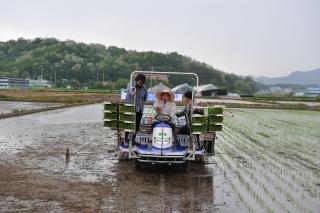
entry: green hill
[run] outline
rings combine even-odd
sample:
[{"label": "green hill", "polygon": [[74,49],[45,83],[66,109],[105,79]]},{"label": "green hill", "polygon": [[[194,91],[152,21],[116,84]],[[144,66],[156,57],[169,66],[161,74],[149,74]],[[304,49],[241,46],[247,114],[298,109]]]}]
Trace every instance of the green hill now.
[{"label": "green hill", "polygon": [[[107,47],[100,44],[91,44],[79,43],[71,40],[61,41],[54,38],[37,38],[33,40],[28,40],[21,38],[17,40],[10,40],[6,42],[0,42],[0,77],[16,77],[37,79],[41,74],[42,68],[44,73],[44,79],[55,80],[55,73],[57,80],[57,86],[63,86],[62,79],[69,79],[74,86],[88,86],[92,88],[117,88],[124,87],[128,80],[130,73],[135,70],[151,70],[153,66],[155,70],[162,71],[173,71],[194,72],[198,74],[200,79],[201,84],[212,83],[218,87],[225,88],[232,92],[249,93],[255,90],[255,83],[250,77],[242,78],[232,74],[227,74],[218,70],[207,64],[199,62],[189,57],[184,56],[174,52],[164,54],[152,51],[142,52],[129,50],[112,46]],[[187,78],[183,78],[179,77],[173,77],[169,80],[176,84],[191,81]],[[107,83],[102,86],[102,75]]]}]

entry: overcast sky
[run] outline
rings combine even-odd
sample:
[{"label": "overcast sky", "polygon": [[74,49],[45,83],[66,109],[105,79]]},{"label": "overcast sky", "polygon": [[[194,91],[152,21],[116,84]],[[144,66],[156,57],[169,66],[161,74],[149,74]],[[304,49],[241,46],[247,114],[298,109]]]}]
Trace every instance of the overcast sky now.
[{"label": "overcast sky", "polygon": [[296,70],[308,70],[320,68],[320,0],[194,0],[116,0],[112,1],[104,0],[51,0],[0,0],[0,40],[5,41],[18,38],[53,37],[63,40],[70,39],[87,43],[99,43],[143,51],[151,50],[165,53],[175,51],[211,65],[226,72],[240,75],[269,76],[282,76]]}]

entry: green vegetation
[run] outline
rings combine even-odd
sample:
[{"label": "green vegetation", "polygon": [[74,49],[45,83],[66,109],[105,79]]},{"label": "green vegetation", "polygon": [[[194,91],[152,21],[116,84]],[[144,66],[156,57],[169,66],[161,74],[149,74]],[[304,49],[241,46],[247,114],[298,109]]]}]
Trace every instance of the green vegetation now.
[{"label": "green vegetation", "polygon": [[299,97],[287,95],[285,96],[281,96],[271,95],[273,96],[267,95],[260,95],[253,97],[243,98],[243,100],[254,101],[296,101],[313,102],[320,102],[320,97]]},{"label": "green vegetation", "polygon": [[119,119],[122,121],[135,121],[135,117],[134,113],[130,114],[126,113],[120,113],[119,115]]},{"label": "green vegetation", "polygon": [[223,108],[217,107],[209,107],[208,110],[208,114],[211,115],[223,114]]},{"label": "green vegetation", "polygon": [[[86,87],[96,89],[118,89],[126,87],[131,72],[135,70],[152,70],[152,68],[161,71],[173,71],[194,72],[198,74],[200,79],[200,84],[212,83],[217,86],[222,88],[226,88],[231,92],[236,92],[250,94],[255,91],[256,86],[254,81],[250,77],[242,78],[233,74],[226,74],[214,68],[207,64],[199,62],[191,58],[179,54],[175,52],[167,53],[159,53],[151,51],[145,52],[139,52],[116,47],[112,46],[106,47],[100,44],[92,44],[78,43],[72,40],[62,41],[52,38],[28,40],[21,38],[17,40],[10,40],[6,42],[0,42],[0,77],[16,77],[37,79],[41,74],[43,68],[43,77],[54,82],[56,77],[57,82],[56,87],[65,87],[69,85],[74,88],[81,88]],[[192,81],[191,77],[179,76],[172,76],[169,83],[178,84]]]},{"label": "green vegetation", "polygon": [[[219,134],[219,143],[216,143],[216,150],[218,154],[214,160],[232,186],[233,190],[237,193],[241,201],[253,212],[318,212],[318,203],[320,196],[319,156],[320,152],[320,146],[319,141],[320,133],[318,129],[320,125],[320,113],[308,111],[280,110],[238,109],[228,109],[229,113],[235,116],[225,116],[225,123],[223,129],[223,134]],[[300,198],[305,195],[304,199]]]},{"label": "green vegetation", "polygon": [[125,104],[123,105],[119,105],[119,111],[122,112],[135,112],[135,109],[133,105]]},{"label": "green vegetation", "polygon": [[206,124],[202,124],[200,125],[193,125],[192,127],[192,131],[195,132],[207,132],[207,128],[208,129]]},{"label": "green vegetation", "polygon": [[119,105],[118,104],[108,103],[104,103],[104,109],[107,110],[111,111],[116,112],[119,110]]},{"label": "green vegetation", "polygon": [[10,96],[0,95],[0,101],[22,101],[41,102],[57,103],[74,104],[79,104],[94,103],[98,101],[93,99],[89,97],[75,96],[26,96],[16,97]]},{"label": "green vegetation", "polygon": [[209,123],[222,123],[223,121],[223,116],[218,116],[212,115],[210,116],[209,117]]},{"label": "green vegetation", "polygon": [[192,118],[192,122],[193,124],[197,123],[202,124],[207,124],[208,122],[208,117],[206,116],[197,116],[199,115],[195,116],[195,114]]}]

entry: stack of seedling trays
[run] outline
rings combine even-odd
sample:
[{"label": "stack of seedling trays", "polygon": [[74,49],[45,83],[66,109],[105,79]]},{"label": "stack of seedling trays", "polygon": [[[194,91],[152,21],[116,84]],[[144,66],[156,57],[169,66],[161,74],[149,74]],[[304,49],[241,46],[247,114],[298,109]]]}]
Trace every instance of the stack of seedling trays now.
[{"label": "stack of seedling trays", "polygon": [[120,130],[129,131],[134,131],[135,129],[135,109],[134,105],[128,104],[120,104],[119,107],[119,128]]},{"label": "stack of seedling trays", "polygon": [[192,133],[195,134],[201,134],[207,132],[208,127],[207,125],[208,121],[208,117],[203,115],[193,115],[192,118]]},{"label": "stack of seedling trays", "polygon": [[114,103],[106,102],[104,104],[104,111],[103,109],[104,117],[104,127],[107,127],[115,130],[118,129],[118,125],[119,111],[119,105]]},{"label": "stack of seedling trays", "polygon": [[208,132],[215,132],[222,131],[223,124],[223,114],[224,106],[213,106],[208,108]]}]

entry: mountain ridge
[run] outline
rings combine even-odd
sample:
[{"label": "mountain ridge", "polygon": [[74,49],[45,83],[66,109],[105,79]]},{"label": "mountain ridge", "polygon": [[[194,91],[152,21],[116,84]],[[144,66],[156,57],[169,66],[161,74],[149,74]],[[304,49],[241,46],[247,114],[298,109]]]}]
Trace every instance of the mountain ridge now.
[{"label": "mountain ridge", "polygon": [[307,71],[295,71],[288,75],[289,76],[277,77],[264,77],[266,76],[253,77],[253,79],[257,82],[262,83],[268,85],[285,84],[289,84],[308,85],[316,85],[320,86],[320,68],[316,69],[315,69]]}]

